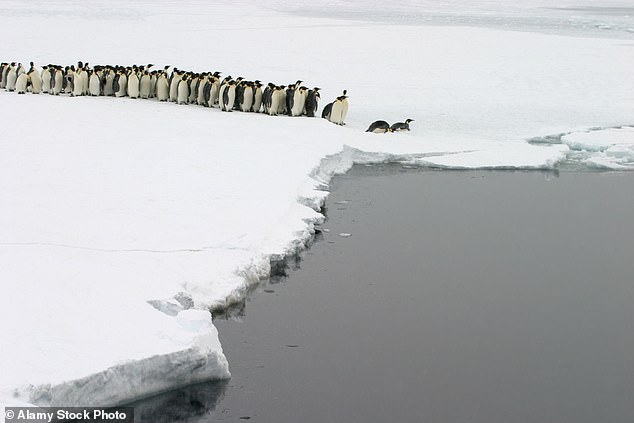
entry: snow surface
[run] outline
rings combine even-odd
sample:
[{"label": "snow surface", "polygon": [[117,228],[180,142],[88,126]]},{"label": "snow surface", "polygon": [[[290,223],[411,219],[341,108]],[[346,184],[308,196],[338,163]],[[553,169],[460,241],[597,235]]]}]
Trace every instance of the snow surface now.
[{"label": "snow surface", "polygon": [[[606,160],[602,167],[625,168],[632,158],[631,129],[584,132],[591,128],[610,128],[633,124],[634,96],[633,43],[623,31],[607,30],[601,34],[553,30],[549,17],[565,25],[558,12],[544,8],[544,2],[523,3],[522,11],[485,0],[476,2],[453,21],[430,27],[421,9],[439,17],[455,3],[403,2],[397,10],[408,18],[406,23],[385,19],[383,3],[371,2],[363,15],[346,13],[348,2],[329,2],[327,7],[279,1],[262,6],[254,2],[108,2],[63,0],[59,1],[0,1],[0,26],[3,30],[2,61],[70,64],[80,60],[94,63],[171,65],[197,71],[209,70],[282,84],[302,79],[306,85],[323,87],[320,108],[347,88],[351,100],[347,127],[338,127],[320,119],[273,117],[138,100],[0,93],[2,132],[0,139],[0,293],[0,332],[4,336],[0,353],[0,402],[22,401],[40,404],[104,405],[122,402],[200,380],[229,377],[228,366],[206,308],[242,299],[248,286],[269,275],[271,259],[302,249],[323,217],[319,212],[330,178],[357,163],[400,161],[449,168],[552,168],[568,159],[571,150],[582,145],[597,156],[621,157],[622,162]],[[412,133],[378,135],[363,132],[373,120],[401,121],[413,117]],[[525,14],[545,23],[538,32],[504,31],[498,28]],[[561,143],[549,145],[528,144],[527,139],[565,133]],[[615,15],[593,14],[593,19],[608,26]],[[618,16],[614,29],[634,24]]]}]

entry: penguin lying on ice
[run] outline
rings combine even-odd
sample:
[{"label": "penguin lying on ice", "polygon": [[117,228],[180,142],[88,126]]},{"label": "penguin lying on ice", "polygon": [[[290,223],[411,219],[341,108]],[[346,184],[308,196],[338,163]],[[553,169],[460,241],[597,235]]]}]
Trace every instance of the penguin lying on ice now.
[{"label": "penguin lying on ice", "polygon": [[415,121],[412,119],[406,119],[406,121],[404,122],[398,122],[392,125],[390,129],[392,132],[409,131],[410,131],[409,123]]},{"label": "penguin lying on ice", "polygon": [[382,120],[378,120],[378,121],[373,122],[366,131],[366,132],[379,133],[384,133],[391,132],[392,130],[388,122]]}]

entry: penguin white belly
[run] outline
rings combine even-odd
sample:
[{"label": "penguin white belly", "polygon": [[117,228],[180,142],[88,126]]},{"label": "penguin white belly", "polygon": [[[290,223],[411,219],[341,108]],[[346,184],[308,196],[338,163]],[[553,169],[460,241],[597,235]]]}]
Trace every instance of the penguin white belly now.
[{"label": "penguin white belly", "polygon": [[280,100],[284,98],[283,95],[279,95],[279,93],[277,90],[272,92],[271,99],[271,104],[269,108],[269,115],[277,115],[280,107]]},{"label": "penguin white belly", "polygon": [[42,80],[39,73],[36,71],[34,71],[29,74],[29,76],[31,84],[31,90],[33,94],[39,94],[42,90]]},{"label": "penguin white belly", "polygon": [[243,97],[243,101],[241,106],[241,110],[244,112],[250,112],[253,104],[253,89],[250,87],[246,87],[244,90]]},{"label": "penguin white belly", "polygon": [[229,112],[232,111],[234,103],[235,105],[236,89],[236,85],[232,85],[227,88],[227,97],[228,99],[224,106],[224,110]]},{"label": "penguin white belly", "polygon": [[189,93],[189,89],[188,85],[186,81],[181,80],[178,85],[177,105],[178,104],[187,104],[188,102]]},{"label": "penguin white belly", "polygon": [[291,116],[299,116],[303,113],[306,97],[305,93],[301,90],[295,90],[293,97],[293,105],[291,111]]},{"label": "penguin white belly", "polygon": [[193,80],[195,81],[191,81],[191,84],[189,89],[189,93],[188,104],[192,104],[195,103],[198,95],[198,87],[201,83],[197,80]]},{"label": "penguin white belly", "polygon": [[144,99],[148,99],[150,97],[151,87],[151,79],[149,75],[143,75],[141,78],[140,82],[140,86],[139,93],[140,97]]},{"label": "penguin white belly", "polygon": [[329,120],[333,123],[341,125],[342,120],[343,108],[342,102],[339,100],[333,103]]},{"label": "penguin white belly", "polygon": [[222,84],[219,89],[219,102],[220,110],[223,111],[225,110],[224,103],[224,93],[228,86],[227,84]]},{"label": "penguin white belly", "polygon": [[179,75],[175,75],[172,79],[170,86],[169,94],[169,98],[171,102],[176,102],[178,98],[178,89],[181,78]]},{"label": "penguin white belly", "polygon": [[48,69],[44,69],[41,74],[42,88],[42,92],[44,93],[48,93],[51,89],[51,74],[49,70]]},{"label": "penguin white belly", "polygon": [[344,98],[342,101],[342,109],[341,120],[340,125],[345,125],[345,120],[347,116],[348,110],[348,103],[347,99]]},{"label": "penguin white belly", "polygon": [[92,96],[99,96],[101,93],[101,87],[100,80],[97,74],[93,74],[90,76],[89,83],[89,94]]},{"label": "penguin white belly", "polygon": [[127,92],[127,77],[125,74],[121,74],[118,81],[119,88],[117,92],[115,94],[116,97],[122,97],[126,96]]},{"label": "penguin white belly", "polygon": [[81,73],[75,73],[73,81],[73,85],[72,94],[74,96],[82,96],[83,94],[82,78]]},{"label": "penguin white belly", "polygon": [[165,76],[161,76],[157,81],[156,92],[157,97],[159,101],[168,101],[169,99],[169,87],[167,78]]},{"label": "penguin white belly", "polygon": [[138,98],[140,94],[139,80],[138,76],[134,73],[131,73],[128,79],[128,94],[130,98]]},{"label": "penguin white belly", "polygon": [[89,77],[87,72],[83,71],[80,75],[82,92],[82,95],[88,95],[89,93]]},{"label": "penguin white belly", "polygon": [[15,90],[16,90],[18,94],[25,94],[26,92],[27,87],[29,79],[28,75],[26,74],[20,74],[17,78],[15,85]]},{"label": "penguin white belly", "polygon": [[16,88],[16,84],[18,76],[15,70],[14,69],[9,71],[7,75],[6,90],[10,92],[15,90]]}]

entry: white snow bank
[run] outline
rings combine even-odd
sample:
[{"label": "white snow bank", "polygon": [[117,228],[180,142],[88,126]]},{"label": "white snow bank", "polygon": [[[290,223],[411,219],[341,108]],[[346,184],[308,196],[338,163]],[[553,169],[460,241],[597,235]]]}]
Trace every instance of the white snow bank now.
[{"label": "white snow bank", "polygon": [[562,137],[562,142],[567,145],[572,149],[585,153],[585,157],[584,161],[588,166],[600,168],[623,170],[634,170],[634,127],[621,127],[570,133]]},{"label": "white snow bank", "polygon": [[[0,352],[0,397],[43,404],[101,405],[120,402],[198,380],[229,376],[227,364],[208,316],[187,313],[190,305],[203,309],[243,298],[247,286],[270,273],[270,258],[300,250],[322,217],[318,212],[330,178],[353,164],[399,160],[462,168],[487,167],[550,168],[565,156],[566,146],[531,146],[522,140],[541,135],[574,131],[596,126],[619,126],[631,120],[634,77],[629,44],[621,40],[572,38],[474,28],[406,26],[290,16],[256,6],[170,2],[82,2],[1,2],[0,25],[3,29],[2,60],[68,64],[78,60],[113,64],[156,63],[283,83],[303,79],[306,85],[323,87],[320,108],[347,88],[351,97],[348,125],[340,128],[321,119],[272,117],[129,99],[54,97],[0,93],[3,126],[0,141],[0,328],[4,338]],[[398,121],[413,117],[412,133],[377,135],[363,132],[373,120]],[[55,34],[56,44],[40,34]]]}]

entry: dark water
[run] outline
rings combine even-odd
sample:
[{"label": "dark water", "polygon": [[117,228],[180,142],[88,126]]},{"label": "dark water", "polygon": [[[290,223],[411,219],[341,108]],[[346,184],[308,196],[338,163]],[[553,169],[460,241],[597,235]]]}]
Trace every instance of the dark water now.
[{"label": "dark water", "polygon": [[[389,421],[446,422],[634,422],[634,173],[560,173],[518,172],[405,170],[398,165],[379,168],[358,167],[334,181],[323,238],[302,256],[301,269],[259,288],[246,305],[242,321],[215,319],[234,378],[214,392],[212,401],[197,413],[183,408],[184,421],[263,422],[385,422]],[[183,393],[173,394],[186,404]]]}]

